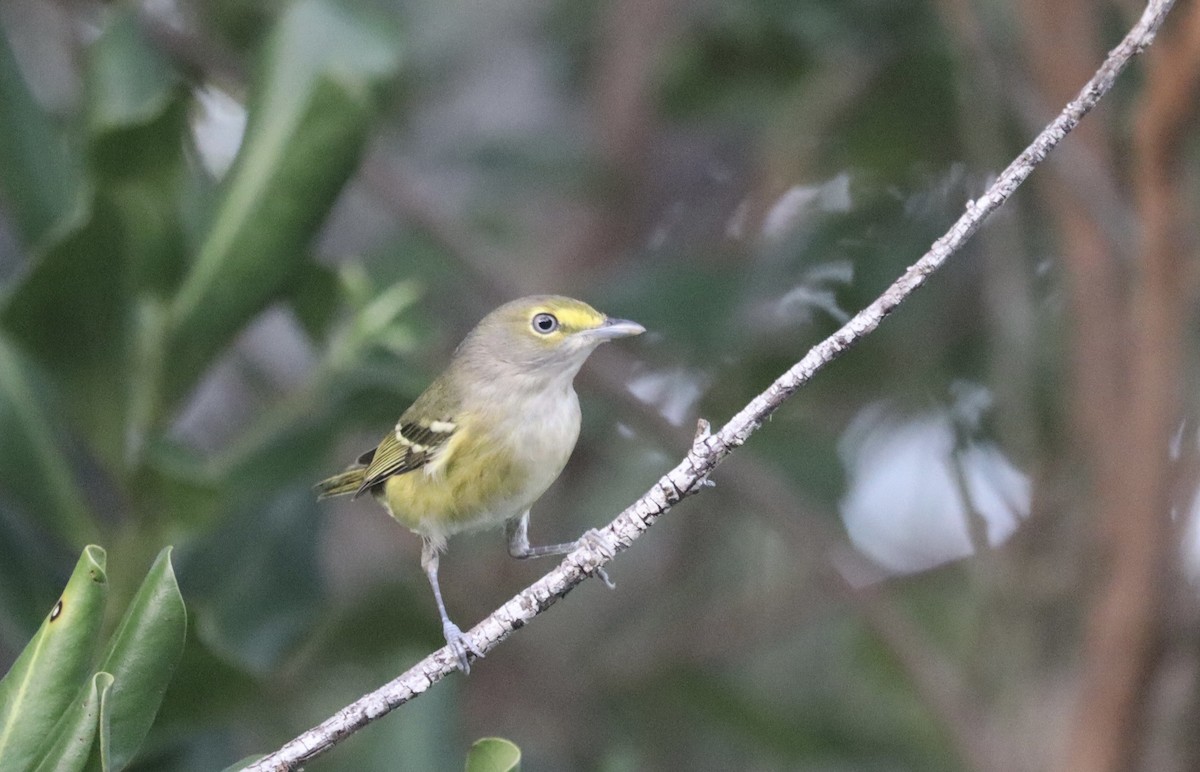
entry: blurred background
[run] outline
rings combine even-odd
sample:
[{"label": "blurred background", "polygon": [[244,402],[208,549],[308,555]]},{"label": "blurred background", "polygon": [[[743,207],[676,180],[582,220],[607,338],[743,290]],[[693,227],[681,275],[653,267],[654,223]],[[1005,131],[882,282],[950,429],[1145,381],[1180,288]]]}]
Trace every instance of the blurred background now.
[{"label": "blurred background", "polygon": [[[171,544],[190,623],[186,651],[135,769],[212,770],[278,746],[443,644],[415,539],[368,501],[315,503],[310,486],[376,443],[478,319],[499,302],[530,292],[560,291],[644,324],[652,333],[599,351],[578,379],[585,426],[566,473],[533,510],[533,542],[563,542],[609,520],[683,456],[699,416],[721,423],[912,264],[1078,89],[1142,11],[1134,0],[746,0],[515,0],[499,3],[428,0],[102,3],[4,0],[0,17],[0,670],[6,670],[50,608],[85,543],[108,548],[112,595],[127,600],[162,545]],[[309,769],[458,769],[474,738],[500,734],[523,747],[526,770],[1192,770],[1200,768],[1200,516],[1195,327],[1200,2],[1180,0],[1158,41],[1083,125],[950,264],[870,336],[801,391],[715,474],[716,488],[682,504],[610,567],[616,591],[588,582],[477,665],[342,743]],[[441,564],[449,612],[465,629],[550,567],[509,559],[499,532],[457,537]]]}]

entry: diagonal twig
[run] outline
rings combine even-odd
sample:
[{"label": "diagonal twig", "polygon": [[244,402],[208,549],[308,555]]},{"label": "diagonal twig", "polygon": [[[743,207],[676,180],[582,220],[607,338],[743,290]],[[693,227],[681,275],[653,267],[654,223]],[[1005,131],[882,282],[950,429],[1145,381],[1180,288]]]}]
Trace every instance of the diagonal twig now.
[{"label": "diagonal twig", "polygon": [[[965,212],[931,248],[875,300],[808,353],[713,434],[703,421],[688,454],[647,492],[547,574],[500,607],[468,632],[474,647],[486,654],[626,549],[660,517],[681,500],[702,490],[711,474],[721,461],[743,443],[782,403],[826,365],[872,331],[975,233],[986,217],[1004,204],[1017,188],[1108,91],[1129,62],[1150,44],[1174,0],[1150,0],[1141,18],[1072,101],[1005,170],[982,197],[967,204]],[[256,772],[288,770],[322,753],[353,732],[422,693],[456,669],[456,659],[445,647],[426,657],[408,671],[351,704],[247,768]]]}]

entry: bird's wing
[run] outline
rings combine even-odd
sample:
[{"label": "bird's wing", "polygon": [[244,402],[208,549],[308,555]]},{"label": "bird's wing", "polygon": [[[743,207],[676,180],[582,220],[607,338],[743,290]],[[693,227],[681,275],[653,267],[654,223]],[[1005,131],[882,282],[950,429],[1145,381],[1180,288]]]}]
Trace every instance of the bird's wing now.
[{"label": "bird's wing", "polygon": [[406,473],[420,468],[435,459],[445,448],[458,426],[451,420],[439,420],[428,422],[420,420],[399,423],[393,432],[389,433],[373,451],[369,451],[359,458],[359,463],[367,465],[362,482],[354,495],[357,496],[391,476]]}]

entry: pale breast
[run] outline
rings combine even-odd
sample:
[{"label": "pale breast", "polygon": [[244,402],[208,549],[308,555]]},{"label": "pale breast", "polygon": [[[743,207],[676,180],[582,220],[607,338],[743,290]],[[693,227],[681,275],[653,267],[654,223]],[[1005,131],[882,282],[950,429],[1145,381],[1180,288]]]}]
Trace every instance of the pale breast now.
[{"label": "pale breast", "polygon": [[511,446],[523,461],[526,470],[527,482],[513,499],[505,519],[523,513],[560,475],[574,449],[580,430],[580,411],[577,397],[573,389],[569,389],[567,398],[546,401],[533,405],[521,423],[509,428]]}]

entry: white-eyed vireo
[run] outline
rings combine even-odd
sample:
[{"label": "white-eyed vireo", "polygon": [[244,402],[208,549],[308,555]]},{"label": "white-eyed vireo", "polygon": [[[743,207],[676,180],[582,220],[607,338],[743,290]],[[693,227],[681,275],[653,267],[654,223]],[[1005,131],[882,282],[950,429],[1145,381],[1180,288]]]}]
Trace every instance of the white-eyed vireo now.
[{"label": "white-eyed vireo", "polygon": [[422,561],[440,613],[445,637],[463,672],[469,672],[468,650],[480,656],[447,615],[438,583],[438,557],[449,535],[505,523],[509,553],[518,559],[563,554],[575,549],[578,542],[532,547],[527,536],[529,509],[561,473],[575,445],[580,427],[580,409],[572,380],[592,351],[603,342],[645,332],[636,322],[608,318],[585,303],[563,296],[531,296],[507,303],[487,315],[462,341],[445,371],[418,397],[376,448],[363,454],[351,468],[316,485],[321,498],[370,491],[393,517],[423,538]]}]

